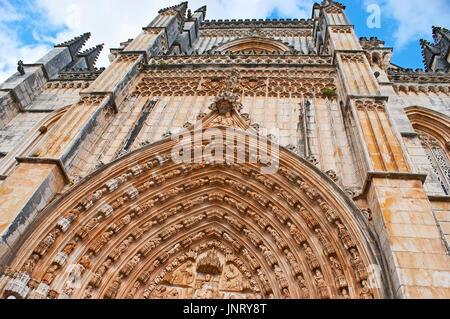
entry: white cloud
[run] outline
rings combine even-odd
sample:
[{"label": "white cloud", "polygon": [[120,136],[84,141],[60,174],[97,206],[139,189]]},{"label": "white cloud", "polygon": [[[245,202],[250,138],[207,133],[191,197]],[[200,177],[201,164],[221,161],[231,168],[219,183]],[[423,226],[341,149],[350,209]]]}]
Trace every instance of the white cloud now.
[{"label": "white cloud", "polygon": [[24,45],[19,41],[17,33],[15,30],[10,30],[6,25],[6,23],[17,21],[19,21],[24,18],[24,15],[20,13],[8,2],[4,0],[0,0],[0,78],[0,83],[16,72],[17,62],[20,59],[29,63],[35,61],[44,55],[50,48],[50,46],[44,44],[32,45]]},{"label": "white cloud", "polygon": [[[183,0],[162,0],[158,1],[140,0],[73,0],[69,1],[53,0],[36,0],[38,9],[46,13],[42,22],[57,26],[66,27],[66,31],[58,33],[53,39],[34,31],[33,37],[54,43],[60,43],[86,32],[92,32],[91,40],[87,43],[86,48],[101,43],[105,43],[105,48],[97,63],[99,67],[108,65],[109,48],[119,47],[119,43],[137,36],[143,26],[148,25],[156,16],[159,9],[178,4]],[[284,0],[280,1],[264,0],[191,0],[188,7],[193,11],[207,4],[207,19],[214,19],[265,18],[276,8],[281,16],[294,18],[309,18],[314,0]],[[43,46],[20,46],[15,30],[7,30],[13,35],[14,41],[6,48],[0,49],[0,82],[15,71],[17,61],[20,57],[27,63],[32,63],[51,47]],[[9,41],[7,34],[0,31],[0,47],[2,43],[2,35],[5,42]],[[11,12],[8,16],[13,16],[14,7],[10,6]],[[16,11],[17,21],[20,16]],[[0,0],[1,4],[7,0]]]},{"label": "white cloud", "polygon": [[398,21],[398,26],[393,35],[396,49],[401,50],[409,43],[424,38],[431,39],[432,25],[447,27],[450,20],[450,4],[448,0],[435,0],[431,1],[417,0],[365,0],[366,4],[377,3],[381,8],[381,15]]}]

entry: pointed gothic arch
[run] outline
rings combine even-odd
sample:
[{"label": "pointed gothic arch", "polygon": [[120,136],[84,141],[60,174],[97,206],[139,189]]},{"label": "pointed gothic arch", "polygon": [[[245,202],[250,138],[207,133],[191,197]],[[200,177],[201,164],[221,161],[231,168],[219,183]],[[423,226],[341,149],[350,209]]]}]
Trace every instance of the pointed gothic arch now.
[{"label": "pointed gothic arch", "polygon": [[276,51],[282,54],[295,51],[293,47],[287,44],[277,40],[260,37],[252,36],[254,37],[246,37],[238,39],[231,40],[211,49],[212,51],[216,52],[220,52],[224,53],[229,52],[235,53],[240,52],[247,54],[253,52],[257,54],[267,53],[270,54]]},{"label": "pointed gothic arch", "polygon": [[43,138],[44,134],[57,124],[60,119],[67,111],[72,105],[68,105],[50,113],[43,118],[35,124],[33,128],[26,136],[16,147],[14,151],[10,152],[4,157],[0,163],[0,175],[6,175],[12,172],[17,162],[16,159],[18,157],[27,157],[32,155],[31,152],[34,146]]},{"label": "pointed gothic arch", "polygon": [[446,115],[442,113],[429,109],[417,106],[411,106],[404,109],[413,127],[416,131],[424,133],[431,136],[438,141],[442,148],[447,150],[448,153],[450,150],[450,129],[449,131],[450,123],[450,118]]},{"label": "pointed gothic arch", "polygon": [[[279,151],[279,170],[273,174],[261,174],[261,167],[269,165],[260,155],[245,163],[201,161],[197,163],[179,163],[172,161],[172,150],[178,141],[166,139],[129,154],[104,167],[85,179],[47,207],[35,222],[21,245],[15,248],[6,272],[11,277],[3,292],[4,297],[37,298],[225,298],[381,298],[389,295],[389,281],[379,246],[362,214],[343,191],[312,164],[283,148]],[[204,124],[201,133],[212,127],[225,134],[226,128],[237,127],[237,134],[244,136],[247,157],[259,147],[255,132],[247,131],[248,123],[239,113],[240,104],[225,92],[211,106],[212,112],[200,120]],[[381,276],[369,284],[371,272],[378,269]],[[190,133],[197,133],[192,127]]]},{"label": "pointed gothic arch", "polygon": [[428,109],[421,107],[412,106],[404,109],[414,129],[419,135],[423,147],[430,162],[432,169],[431,173],[440,184],[446,195],[450,194],[450,118],[444,114]]}]

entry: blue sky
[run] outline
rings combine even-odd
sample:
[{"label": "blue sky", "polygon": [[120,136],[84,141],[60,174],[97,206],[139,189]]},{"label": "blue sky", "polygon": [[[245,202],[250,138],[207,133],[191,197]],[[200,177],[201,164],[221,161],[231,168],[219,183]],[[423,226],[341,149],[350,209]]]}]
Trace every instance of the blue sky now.
[{"label": "blue sky", "polygon": [[[142,27],[146,25],[156,16],[158,9],[176,4],[182,1],[166,0],[153,1],[143,0],[0,0],[0,83],[15,72],[17,61],[21,58],[26,63],[33,63],[42,56],[56,44],[88,31],[93,35],[86,48],[101,43],[105,43],[105,49],[98,62],[99,66],[107,66],[109,48],[117,47],[119,43],[137,35]],[[423,68],[419,39],[423,38],[432,41],[431,26],[436,25],[449,28],[450,14],[450,0],[341,0],[347,7],[346,11],[351,23],[355,25],[355,29],[358,37],[368,37],[375,36],[386,42],[386,46],[394,47],[394,56],[391,62],[406,68]],[[190,8],[194,10],[206,4],[208,8],[207,19],[253,18],[310,18],[313,0],[190,0]],[[366,12],[367,6],[374,3],[380,6],[381,28],[369,28],[366,23],[370,13]]]},{"label": "blue sky", "polygon": [[[407,18],[407,12],[405,12],[405,19],[398,18],[393,14],[392,10],[389,6],[389,1],[346,0],[338,1],[346,6],[346,13],[350,21],[355,27],[355,31],[358,37],[377,37],[381,40],[386,42],[385,46],[394,48],[394,55],[391,62],[400,66],[413,69],[424,68],[419,39],[423,38],[432,42],[432,23],[434,15],[431,15],[421,23],[422,32],[418,32],[411,36],[405,43],[401,42],[399,47],[399,42],[395,35],[401,24],[411,20]],[[450,27],[450,1],[428,0],[421,1],[428,6],[436,6],[437,10],[431,13],[443,11],[441,18],[435,21],[447,21],[446,25],[439,25],[437,26]],[[372,12],[367,12],[367,6],[373,3],[379,5],[381,10],[380,13],[381,28],[369,28],[367,25],[367,20]],[[398,7],[409,7],[412,12],[416,11],[416,17],[420,17],[424,12],[420,11],[421,6],[414,10],[414,1],[402,1],[406,3]],[[270,13],[270,18],[283,18],[285,17],[276,9]],[[393,0],[401,3],[401,0]]]}]

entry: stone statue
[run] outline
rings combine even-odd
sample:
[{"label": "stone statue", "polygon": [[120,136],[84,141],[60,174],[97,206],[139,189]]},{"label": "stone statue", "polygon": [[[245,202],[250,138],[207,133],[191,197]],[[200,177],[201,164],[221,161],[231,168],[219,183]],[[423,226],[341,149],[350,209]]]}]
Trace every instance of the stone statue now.
[{"label": "stone statue", "polygon": [[236,291],[241,291],[242,289],[242,281],[240,277],[240,273],[238,269],[233,264],[229,264],[226,268],[224,274],[223,273],[224,282],[225,280],[224,285],[225,289]]},{"label": "stone statue", "polygon": [[21,75],[25,75],[25,73],[24,64],[22,60],[20,60],[18,61],[18,65],[17,69],[20,74]]}]

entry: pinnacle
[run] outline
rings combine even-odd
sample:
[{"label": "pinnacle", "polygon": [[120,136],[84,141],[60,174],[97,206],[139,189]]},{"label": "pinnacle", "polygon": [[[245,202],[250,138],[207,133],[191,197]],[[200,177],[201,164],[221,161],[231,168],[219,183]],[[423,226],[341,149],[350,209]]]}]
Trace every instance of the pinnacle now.
[{"label": "pinnacle", "polygon": [[78,57],[84,57],[88,66],[89,69],[93,69],[97,59],[103,49],[104,45],[105,44],[100,44],[96,46],[88,49],[81,53],[77,54]]},{"label": "pinnacle", "polygon": [[184,17],[186,14],[187,9],[188,5],[188,3],[186,0],[185,2],[181,2],[180,4],[173,6],[169,7],[159,10],[159,13],[162,13],[170,10],[174,10],[179,12],[182,17]]},{"label": "pinnacle", "polygon": [[80,50],[88,40],[90,38],[91,34],[90,32],[87,32],[70,40],[54,46],[57,47],[68,47],[71,53],[74,57]]}]

